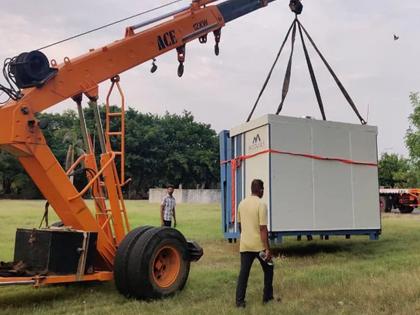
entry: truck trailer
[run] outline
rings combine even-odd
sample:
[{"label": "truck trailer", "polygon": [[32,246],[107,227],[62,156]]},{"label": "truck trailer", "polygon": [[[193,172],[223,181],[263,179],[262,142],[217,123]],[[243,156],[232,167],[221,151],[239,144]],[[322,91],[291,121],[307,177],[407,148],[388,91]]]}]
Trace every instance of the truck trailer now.
[{"label": "truck trailer", "polygon": [[399,209],[400,212],[405,214],[408,213],[412,213],[414,209],[418,207],[420,198],[420,189],[414,188],[401,189],[399,188],[381,188],[379,196],[380,196],[380,206],[381,212],[391,212],[392,209]]}]

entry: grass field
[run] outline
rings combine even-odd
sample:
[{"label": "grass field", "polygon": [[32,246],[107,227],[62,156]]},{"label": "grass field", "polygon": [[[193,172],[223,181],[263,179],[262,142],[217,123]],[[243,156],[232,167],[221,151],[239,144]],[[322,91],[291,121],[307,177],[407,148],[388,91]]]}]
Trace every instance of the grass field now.
[{"label": "grass field", "polygon": [[[236,310],[234,306],[234,293],[239,266],[237,245],[229,244],[223,240],[220,230],[220,211],[218,205],[180,205],[178,211],[178,228],[189,238],[199,241],[205,251],[205,256],[197,263],[193,264],[186,288],[174,297],[149,303],[126,299],[117,293],[112,283],[47,287],[38,289],[30,287],[0,287],[0,314],[195,314],[386,314],[420,314],[420,216],[392,214],[383,217],[383,234],[379,241],[370,241],[365,237],[356,237],[350,240],[332,238],[328,241],[297,242],[292,240],[286,242],[275,259],[275,270],[274,285],[275,293],[283,299],[282,303],[261,304],[262,274],[258,263],[253,265],[247,293],[247,310]],[[10,261],[13,255],[14,234],[16,227],[37,227],[43,212],[43,203],[36,201],[0,201],[0,260]],[[149,224],[157,225],[159,221],[158,206],[144,202],[130,201],[128,205],[132,225]]]}]

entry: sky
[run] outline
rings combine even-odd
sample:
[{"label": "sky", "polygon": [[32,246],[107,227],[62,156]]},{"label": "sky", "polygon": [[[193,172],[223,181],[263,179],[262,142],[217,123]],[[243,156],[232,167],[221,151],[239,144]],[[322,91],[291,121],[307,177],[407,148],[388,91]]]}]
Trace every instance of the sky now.
[{"label": "sky", "polygon": [[[369,124],[378,126],[378,151],[407,155],[404,140],[412,107],[409,101],[409,93],[420,91],[420,2],[416,0],[351,0],[303,0],[304,10],[299,18],[337,74]],[[218,132],[224,129],[229,129],[244,122],[258,94],[293,17],[288,7],[288,0],[277,0],[266,7],[227,24],[222,31],[219,57],[214,55],[212,36],[204,46],[196,41],[187,45],[184,77],[178,78],[176,53],[172,51],[158,58],[158,71],[151,75],[149,62],[121,74],[121,83],[126,95],[128,105],[140,111],[158,114],[191,111],[198,121],[208,123]],[[2,6],[0,13],[0,60],[17,55],[22,52],[36,49],[50,43],[157,6],[170,1],[126,1],[95,0],[87,1],[47,1],[1,0]],[[116,25],[107,29],[43,50],[49,59],[55,59],[59,62],[65,57],[74,58],[92,48],[100,47],[123,37],[126,26],[138,23],[187,5],[189,0]],[[321,118],[300,43],[297,40],[289,93],[281,114],[300,117],[307,116]],[[323,99],[328,120],[358,123],[357,119],[314,51],[309,48]],[[283,53],[254,117],[275,112],[281,98],[281,92],[290,44]],[[73,102],[66,101],[53,107],[50,111],[60,111],[75,107]],[[105,99],[109,83],[100,85],[101,100]],[[399,40],[394,41],[393,34],[399,35]]]}]

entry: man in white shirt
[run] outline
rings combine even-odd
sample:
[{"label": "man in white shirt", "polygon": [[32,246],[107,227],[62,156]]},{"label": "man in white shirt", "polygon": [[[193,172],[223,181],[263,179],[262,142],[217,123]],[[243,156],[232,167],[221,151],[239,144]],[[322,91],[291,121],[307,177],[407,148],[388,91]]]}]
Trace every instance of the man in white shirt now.
[{"label": "man in white shirt", "polygon": [[176,215],[175,211],[176,203],[175,199],[173,196],[174,188],[172,185],[168,185],[167,190],[167,194],[163,199],[161,205],[161,225],[171,227],[172,221],[172,216],[174,219],[174,227],[176,227]]}]

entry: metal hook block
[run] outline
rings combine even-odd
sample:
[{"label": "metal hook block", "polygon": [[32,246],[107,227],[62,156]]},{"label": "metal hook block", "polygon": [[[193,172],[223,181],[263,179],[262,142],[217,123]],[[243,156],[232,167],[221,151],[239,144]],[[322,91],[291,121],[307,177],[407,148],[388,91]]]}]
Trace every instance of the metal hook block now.
[{"label": "metal hook block", "polygon": [[178,61],[181,63],[183,63],[185,60],[185,54],[186,46],[185,44],[176,48],[177,52]]},{"label": "metal hook block", "polygon": [[292,12],[293,12],[297,15],[301,14],[303,9],[303,4],[302,6],[301,0],[290,0],[289,6]]},{"label": "metal hook block", "polygon": [[213,32],[213,33],[215,37],[215,42],[214,51],[216,56],[218,56],[220,52],[219,45],[221,37],[221,29],[218,29]]},{"label": "metal hook block", "polygon": [[177,52],[179,64],[178,69],[178,76],[181,78],[184,72],[184,68],[185,54],[185,50],[186,46],[184,43],[184,45],[177,47]]}]

